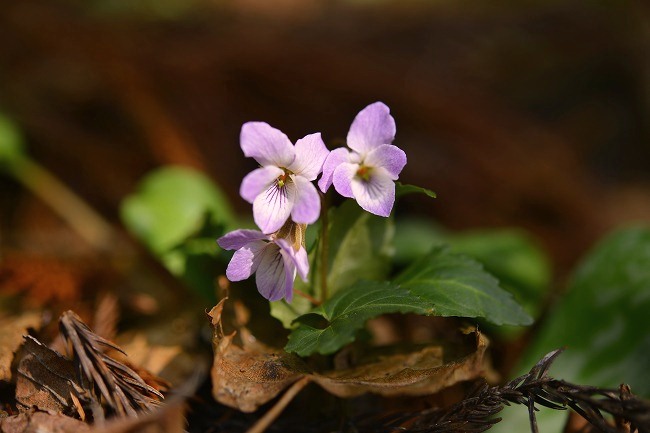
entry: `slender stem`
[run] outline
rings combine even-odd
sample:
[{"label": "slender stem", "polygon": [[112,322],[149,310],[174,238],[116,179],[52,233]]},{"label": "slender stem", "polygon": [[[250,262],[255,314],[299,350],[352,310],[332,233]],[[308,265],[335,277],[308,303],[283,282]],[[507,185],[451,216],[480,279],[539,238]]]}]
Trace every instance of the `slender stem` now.
[{"label": "slender stem", "polygon": [[328,299],[327,280],[329,269],[328,259],[329,251],[329,223],[328,219],[329,203],[329,194],[321,194],[321,214],[320,218],[321,224],[321,231],[320,240],[321,244],[320,255],[320,272],[321,286],[320,297],[323,302]]},{"label": "slender stem", "polygon": [[246,433],[261,433],[265,431],[278,417],[286,407],[293,399],[310,381],[310,377],[304,377],[293,384],[270,410],[251,427]]},{"label": "slender stem", "polygon": [[310,295],[298,289],[294,288],[293,291],[296,295],[300,296],[308,300],[315,306],[321,305],[322,302],[316,299]]},{"label": "slender stem", "polygon": [[35,162],[25,157],[15,164],[11,171],[15,178],[58,213],[76,232],[92,245],[102,250],[107,250],[115,239],[114,231],[109,223],[49,171]]}]

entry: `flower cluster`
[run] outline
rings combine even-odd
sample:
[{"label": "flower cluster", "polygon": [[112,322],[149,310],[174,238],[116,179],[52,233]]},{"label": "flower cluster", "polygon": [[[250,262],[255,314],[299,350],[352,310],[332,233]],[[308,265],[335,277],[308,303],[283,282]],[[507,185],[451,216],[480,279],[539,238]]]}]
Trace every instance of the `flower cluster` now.
[{"label": "flower cluster", "polygon": [[406,154],[392,143],[396,132],[395,122],[387,106],[379,101],[366,107],[355,117],[347,136],[348,149],[342,147],[329,152],[319,133],[307,135],[293,144],[284,133],[263,122],[248,122],[243,125],[240,136],[240,144],[245,156],[254,158],[261,166],[243,178],[239,195],[253,205],[254,221],[260,230],[236,230],[218,239],[218,245],[227,250],[236,250],[227,268],[226,275],[230,281],[242,281],[255,273],[259,293],[272,302],[284,298],[290,303],[293,293],[293,283],[297,274],[307,282],[309,263],[304,243],[306,225],[316,222],[321,212],[320,194],[312,182],[322,173],[317,185],[324,194],[332,185],[341,196],[355,199],[364,210],[383,217],[389,216],[395,200],[395,182],[406,163]]}]

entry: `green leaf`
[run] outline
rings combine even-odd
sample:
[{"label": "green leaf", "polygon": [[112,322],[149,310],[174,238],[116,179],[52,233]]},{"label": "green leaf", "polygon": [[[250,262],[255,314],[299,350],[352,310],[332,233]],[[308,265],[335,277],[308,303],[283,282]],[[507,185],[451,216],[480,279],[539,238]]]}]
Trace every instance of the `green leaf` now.
[{"label": "green leaf", "polygon": [[414,263],[395,279],[394,283],[408,290],[414,295],[430,303],[434,309],[434,314],[442,316],[480,317],[497,325],[529,325],[533,320],[515,301],[510,293],[502,289],[495,278],[484,270],[480,264],[469,257],[451,252],[445,247],[437,247],[431,253]]},{"label": "green leaf", "polygon": [[[386,282],[375,282],[363,281],[337,294],[313,313],[302,316],[297,319],[299,326],[291,333],[285,350],[289,352],[295,352],[299,355],[306,356],[316,352],[323,354],[333,353],[345,345],[353,341],[358,330],[362,328],[368,319],[389,313],[414,313],[426,315],[432,313],[408,291]],[[319,328],[315,315],[321,316],[327,321],[325,327]]]},{"label": "green leaf", "polygon": [[457,232],[448,232],[427,219],[417,218],[408,218],[396,220],[395,247],[395,262],[402,266],[408,265],[430,251],[434,245],[449,244],[453,252],[465,254],[480,262],[488,272],[496,277],[502,286],[512,293],[528,312],[536,315],[541,301],[549,287],[551,278],[551,272],[548,258],[531,236],[521,229],[488,229]]},{"label": "green leaf", "polygon": [[[339,292],[310,314],[295,319],[299,324],[290,335],[286,350],[305,356],[315,352],[326,354],[332,353],[354,340],[356,334],[368,319],[387,313],[411,313],[430,315],[473,317],[483,317],[496,324],[529,324],[532,320],[513,299],[510,294],[499,287],[496,280],[482,269],[481,265],[465,256],[450,252],[448,248],[439,247],[405,271],[394,282],[359,282]],[[314,326],[313,320],[306,322],[307,317],[313,319],[314,313],[321,316],[328,322],[322,327]]]},{"label": "green leaf", "polygon": [[424,194],[431,198],[438,198],[435,192],[431,190],[424,188],[412,185],[403,184],[400,182],[396,182],[396,197],[400,197],[404,195],[416,193]]},{"label": "green leaf", "polygon": [[523,359],[522,369],[526,368],[543,354],[558,347],[567,346],[567,350],[555,362],[552,370],[557,377],[571,381],[604,387],[615,387],[624,382],[630,384],[635,393],[650,398],[650,376],[647,371],[650,360],[650,337],[647,314],[650,310],[650,227],[644,226],[623,229],[615,232],[600,242],[581,264],[574,275],[568,291],[543,324],[535,340]]},{"label": "green leaf", "polygon": [[233,215],[223,193],[203,174],[190,168],[178,167],[164,167],[147,175],[139,185],[136,192],[123,200],[121,207],[121,216],[125,226],[141,240],[161,261],[170,272],[181,279],[196,292],[210,300],[215,300],[214,281],[218,270],[215,266],[215,257],[226,259],[226,255],[216,247],[215,239],[223,233],[227,227],[233,226]]},{"label": "green leaf", "polygon": [[121,204],[121,217],[127,228],[135,234],[156,254],[161,254],[170,250],[200,230],[208,219],[212,224],[231,225],[233,220],[232,211],[223,193],[203,174],[192,169],[180,167],[165,167],[148,174],[138,187],[136,193],[126,198]]},{"label": "green leaf", "polygon": [[22,135],[13,122],[8,118],[0,114],[0,165],[7,165],[10,169],[15,162],[23,158],[24,156],[24,147]]},{"label": "green leaf", "polygon": [[328,257],[329,269],[327,281],[329,295],[333,295],[341,289],[349,286],[362,279],[373,280],[382,280],[386,278],[390,269],[390,260],[393,254],[392,242],[394,234],[393,219],[376,216],[364,211],[354,201],[348,201],[330,213],[329,252]]},{"label": "green leaf", "polygon": [[394,261],[397,265],[404,266],[408,265],[430,252],[433,247],[449,243],[450,234],[442,227],[434,223],[431,219],[427,219],[419,217],[408,217],[404,218],[396,218],[395,226],[394,249],[395,247]]},{"label": "green leaf", "polygon": [[[291,329],[295,327],[295,319],[300,316],[308,313],[313,307],[309,300],[299,296],[295,296],[290,304],[283,300],[270,303],[270,315],[281,322],[284,328]],[[300,280],[296,280],[296,288],[297,286]]]},{"label": "green leaf", "polygon": [[536,315],[542,300],[549,287],[551,279],[551,272],[548,258],[527,233],[518,229],[497,229],[493,230],[477,230],[462,232],[454,235],[448,240],[454,252],[466,254],[482,263],[486,270],[497,278],[502,286],[514,294],[518,301],[523,304],[527,311]]}]

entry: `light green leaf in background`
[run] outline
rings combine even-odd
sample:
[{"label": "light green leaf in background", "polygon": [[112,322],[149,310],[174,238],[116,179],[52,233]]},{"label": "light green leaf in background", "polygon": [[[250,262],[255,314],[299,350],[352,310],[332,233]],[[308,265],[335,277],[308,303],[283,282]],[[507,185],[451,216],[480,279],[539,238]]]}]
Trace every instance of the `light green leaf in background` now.
[{"label": "light green leaf in background", "polygon": [[22,136],[16,125],[11,120],[0,113],[0,167],[5,166],[10,169],[13,164],[24,156],[24,145]]},{"label": "light green leaf in background", "polygon": [[227,254],[217,247],[215,239],[234,226],[234,218],[230,207],[223,193],[202,173],[189,168],[172,166],[160,168],[147,175],[139,185],[136,192],[123,200],[120,211],[123,223],[137,237],[158,257],[171,273],[179,277],[196,292],[211,300],[215,300],[214,280],[216,268],[214,256],[225,258]]},{"label": "light green leaf in background", "polygon": [[139,185],[135,193],[125,198],[121,206],[121,217],[126,226],[155,253],[160,254],[172,249],[200,230],[208,219],[213,224],[229,226],[233,223],[233,214],[223,193],[203,174],[190,168],[180,167],[163,167],[147,175]]}]

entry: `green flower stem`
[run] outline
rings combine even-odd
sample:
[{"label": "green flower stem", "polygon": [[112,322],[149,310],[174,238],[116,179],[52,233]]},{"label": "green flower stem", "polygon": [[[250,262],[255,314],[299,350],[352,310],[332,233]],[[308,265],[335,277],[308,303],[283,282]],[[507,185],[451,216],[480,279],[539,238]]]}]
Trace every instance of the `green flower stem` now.
[{"label": "green flower stem", "polygon": [[322,303],[328,299],[327,281],[329,265],[328,263],[329,247],[329,224],[328,219],[330,196],[326,193],[321,195],[321,214],[320,218],[321,224],[320,247],[320,268],[321,288],[320,295]]},{"label": "green flower stem", "polygon": [[101,250],[108,250],[114,242],[115,238],[111,225],[63,183],[45,168],[23,155],[12,162],[8,170],[19,182],[47,204],[81,236],[91,245]]}]

